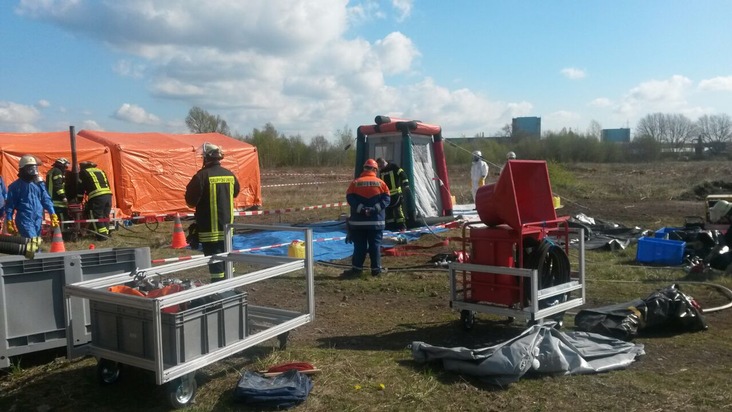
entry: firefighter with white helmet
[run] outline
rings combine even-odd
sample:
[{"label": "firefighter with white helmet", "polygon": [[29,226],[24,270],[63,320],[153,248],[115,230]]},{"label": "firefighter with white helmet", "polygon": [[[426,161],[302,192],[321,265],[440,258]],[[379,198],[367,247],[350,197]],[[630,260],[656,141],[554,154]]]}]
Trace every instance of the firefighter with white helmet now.
[{"label": "firefighter with white helmet", "polygon": [[506,156],[506,159],[509,160],[515,160],[517,157],[515,152],[511,151],[509,151]]},{"label": "firefighter with white helmet", "polygon": [[24,238],[35,238],[40,237],[42,224],[44,216],[44,208],[51,217],[51,223],[53,227],[57,227],[59,223],[51,198],[45,187],[40,180],[38,169],[39,161],[32,155],[24,155],[20,158],[19,165],[18,179],[11,184],[8,189],[8,195],[5,207],[7,225],[9,232],[16,232]]},{"label": "firefighter with white helmet", "polygon": [[471,180],[472,186],[472,197],[474,204],[476,199],[476,193],[479,187],[485,185],[485,178],[487,177],[489,170],[487,163],[483,160],[481,151],[476,150],[472,152]]},{"label": "firefighter with white helmet", "polygon": [[[203,167],[191,179],[186,187],[185,198],[186,204],[190,207],[195,207],[195,229],[188,229],[192,232],[196,232],[205,256],[209,256],[225,252],[225,238],[224,225],[234,222],[234,200],[239,194],[240,186],[236,176],[232,172],[221,165],[221,161],[224,157],[223,150],[217,145],[207,142],[201,146],[200,150],[203,160]],[[225,262],[209,263],[209,270],[211,282],[225,280]]]}]

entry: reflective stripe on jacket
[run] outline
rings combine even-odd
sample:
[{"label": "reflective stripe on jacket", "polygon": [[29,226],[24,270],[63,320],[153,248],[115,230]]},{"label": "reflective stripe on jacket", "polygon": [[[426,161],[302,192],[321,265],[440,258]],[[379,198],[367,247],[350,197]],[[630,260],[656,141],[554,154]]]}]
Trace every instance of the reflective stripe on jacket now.
[{"label": "reflective stripe on jacket", "polygon": [[224,225],[234,221],[234,201],[240,190],[239,182],[231,171],[221,166],[219,162],[213,162],[206,165],[193,176],[186,188],[185,199],[188,206],[196,208],[195,216],[200,242],[212,242],[223,241],[225,237]]},{"label": "reflective stripe on jacket", "polygon": [[380,171],[379,177],[385,182],[390,191],[390,195],[394,196],[402,193],[402,187],[409,187],[409,181],[405,171],[397,165],[393,163],[389,163],[384,169]]},{"label": "reflective stripe on jacket", "polygon": [[97,168],[92,167],[80,170],[80,178],[84,192],[86,193],[88,199],[94,198],[94,197],[107,194],[112,194],[112,192],[105,172]]},{"label": "reflective stripe on jacket", "polygon": [[48,173],[46,177],[47,191],[53,201],[54,206],[63,208],[67,207],[67,203],[62,199],[66,198],[65,187],[65,175],[64,171],[54,166]]}]

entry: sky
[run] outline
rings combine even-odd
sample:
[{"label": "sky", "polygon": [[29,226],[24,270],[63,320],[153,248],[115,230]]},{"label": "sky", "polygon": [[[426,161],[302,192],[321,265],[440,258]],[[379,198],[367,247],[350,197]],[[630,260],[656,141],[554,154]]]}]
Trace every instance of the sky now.
[{"label": "sky", "polygon": [[120,132],[188,133],[185,118],[192,107],[199,107],[226,120],[232,131],[246,136],[270,123],[282,134],[309,139],[320,134],[333,141],[340,132],[373,123],[375,115],[386,115],[440,125],[445,137],[495,136],[516,116],[541,116],[542,131],[568,129],[586,133],[594,120],[603,128],[634,128],[639,119],[654,112],[684,114],[693,121],[703,115],[732,114],[732,0],[567,1],[417,0],[3,0],[0,4],[0,132],[40,132],[87,129]]}]

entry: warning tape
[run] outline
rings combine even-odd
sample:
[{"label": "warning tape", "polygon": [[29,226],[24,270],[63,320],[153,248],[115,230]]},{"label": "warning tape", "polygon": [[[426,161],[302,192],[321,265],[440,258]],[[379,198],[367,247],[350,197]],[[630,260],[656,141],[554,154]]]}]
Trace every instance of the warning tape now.
[{"label": "warning tape", "polygon": [[[247,211],[235,212],[233,216],[248,216],[265,215],[291,213],[291,212],[312,210],[344,206],[348,205],[347,202],[337,202],[325,204],[293,208],[276,209],[272,210],[256,211]],[[194,217],[194,213],[179,213],[175,214],[162,214],[143,216],[135,216],[128,218],[109,218],[91,219],[67,220],[60,222],[61,224],[83,223],[112,222],[131,220],[140,220],[142,219],[156,221],[157,218],[174,218],[176,215],[181,218],[186,217]]]},{"label": "warning tape", "polygon": [[341,183],[350,182],[353,180],[337,180],[339,181],[321,182],[310,182],[294,183],[282,184],[264,185],[260,186],[263,188],[284,187],[296,186],[309,185],[320,185],[324,184]]},{"label": "warning tape", "polygon": [[[177,257],[151,260],[151,264],[161,264],[196,259],[208,258],[210,256],[200,255],[191,255],[189,256]],[[289,242],[285,243],[282,243],[258,247],[255,247],[243,249],[233,250],[232,253],[245,253],[288,246],[293,242]],[[440,224],[429,227],[430,226],[409,230],[402,232],[393,232],[397,235],[407,233],[431,232],[432,228],[449,227],[452,223],[448,223],[444,224]],[[318,242],[345,240],[347,236],[337,236],[339,237],[319,238],[313,239],[313,243]],[[451,241],[455,239],[447,239]]]}]

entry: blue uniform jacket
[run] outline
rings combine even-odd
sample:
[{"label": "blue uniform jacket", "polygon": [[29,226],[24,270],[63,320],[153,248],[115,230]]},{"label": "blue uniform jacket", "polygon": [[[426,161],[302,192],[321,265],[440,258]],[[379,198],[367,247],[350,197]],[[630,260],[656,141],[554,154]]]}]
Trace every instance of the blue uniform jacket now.
[{"label": "blue uniform jacket", "polygon": [[44,215],[44,209],[53,215],[55,212],[51,198],[44,186],[42,182],[27,182],[21,179],[18,179],[9,185],[5,207],[5,211],[8,219],[14,220],[20,235],[28,238],[41,236],[41,227]]}]

